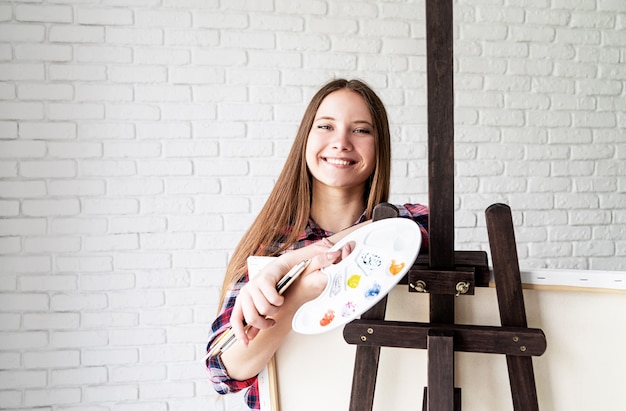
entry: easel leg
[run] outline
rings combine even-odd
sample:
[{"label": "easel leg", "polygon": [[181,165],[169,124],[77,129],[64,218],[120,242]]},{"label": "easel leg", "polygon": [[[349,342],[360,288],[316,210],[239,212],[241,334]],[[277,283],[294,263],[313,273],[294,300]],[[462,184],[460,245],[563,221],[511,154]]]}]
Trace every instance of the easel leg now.
[{"label": "easel leg", "polygon": [[[487,208],[486,213],[487,228],[492,255],[493,270],[502,326],[527,327],[527,323],[514,231],[510,208],[503,204],[495,204]],[[532,361],[532,357],[506,356],[514,408],[517,411],[538,411],[539,409]]]},{"label": "easel leg", "polygon": [[[380,350],[380,346],[358,346],[356,352],[352,387],[350,400],[349,411],[361,411],[372,410],[378,369]],[[384,319],[386,310],[387,298],[385,297],[372,308],[362,315],[362,319]]]},{"label": "easel leg", "polygon": [[[356,350],[355,361],[349,411],[361,411],[372,410],[377,376],[380,352],[380,346],[358,346]],[[394,205],[387,203],[381,203],[374,208],[373,217],[374,222],[387,218],[393,218],[398,217],[399,213],[398,209]],[[386,311],[387,295],[360,317],[363,319],[377,319],[384,320]]]},{"label": "easel leg", "polygon": [[427,406],[428,411],[450,411],[455,410],[454,367],[454,336],[451,331],[443,330],[429,330],[428,335],[428,389]]}]

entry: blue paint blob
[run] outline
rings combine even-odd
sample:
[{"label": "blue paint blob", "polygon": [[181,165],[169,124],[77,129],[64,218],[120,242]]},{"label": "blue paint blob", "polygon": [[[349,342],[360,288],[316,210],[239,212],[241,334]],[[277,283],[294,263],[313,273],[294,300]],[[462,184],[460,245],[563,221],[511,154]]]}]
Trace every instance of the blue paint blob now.
[{"label": "blue paint blob", "polygon": [[368,298],[372,298],[378,296],[381,290],[381,286],[377,283],[374,283],[372,287],[365,292],[365,297]]}]

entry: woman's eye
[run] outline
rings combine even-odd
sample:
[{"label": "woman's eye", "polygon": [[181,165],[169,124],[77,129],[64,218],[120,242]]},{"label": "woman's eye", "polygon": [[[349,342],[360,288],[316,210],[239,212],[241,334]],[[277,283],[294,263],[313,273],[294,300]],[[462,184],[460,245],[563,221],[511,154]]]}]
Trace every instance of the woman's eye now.
[{"label": "woman's eye", "polygon": [[355,130],[355,133],[366,134],[371,134],[371,131],[368,129],[367,129],[360,128]]},{"label": "woman's eye", "polygon": [[330,130],[331,128],[331,126],[330,125],[322,124],[317,126],[318,129]]}]

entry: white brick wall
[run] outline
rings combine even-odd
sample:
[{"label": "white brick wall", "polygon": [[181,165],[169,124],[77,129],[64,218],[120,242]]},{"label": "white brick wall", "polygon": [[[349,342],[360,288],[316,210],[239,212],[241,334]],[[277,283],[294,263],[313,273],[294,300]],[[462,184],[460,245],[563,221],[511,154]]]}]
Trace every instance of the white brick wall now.
[{"label": "white brick wall", "polygon": [[[208,329],[214,315],[221,278],[229,253],[260,207],[282,165],[306,103],[317,88],[333,76],[360,77],[377,89],[389,108],[393,137],[393,201],[427,202],[424,3],[416,0],[370,1],[291,0],[223,1],[211,0],[25,1],[0,2],[0,409],[131,411],[218,410],[239,408],[212,393],[200,362]],[[459,0],[455,2],[456,167],[457,249],[488,249],[483,210],[493,202],[506,202],[513,208],[521,267],[626,270],[626,3],[621,0],[495,0]]]}]

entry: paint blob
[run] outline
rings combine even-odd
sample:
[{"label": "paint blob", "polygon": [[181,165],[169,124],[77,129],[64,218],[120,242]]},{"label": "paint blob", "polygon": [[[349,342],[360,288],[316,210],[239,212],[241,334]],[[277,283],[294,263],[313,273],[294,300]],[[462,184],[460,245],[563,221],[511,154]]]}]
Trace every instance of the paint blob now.
[{"label": "paint blob", "polygon": [[372,298],[377,297],[381,290],[381,288],[380,284],[376,283],[374,283],[371,288],[366,291],[365,293],[365,297],[368,298]]},{"label": "paint blob", "polygon": [[322,319],[320,321],[320,325],[323,327],[329,325],[333,320],[335,316],[335,312],[331,309],[329,309],[324,315]]},{"label": "paint blob", "polygon": [[353,289],[358,287],[361,277],[361,276],[357,274],[352,274],[354,275],[350,276],[347,282],[347,284],[350,288],[354,288]]},{"label": "paint blob", "polygon": [[395,276],[396,275],[401,272],[405,265],[405,263],[404,262],[398,263],[394,262],[396,261],[392,259],[391,266],[390,264],[389,270],[391,274]]}]

